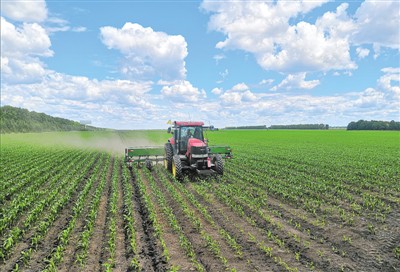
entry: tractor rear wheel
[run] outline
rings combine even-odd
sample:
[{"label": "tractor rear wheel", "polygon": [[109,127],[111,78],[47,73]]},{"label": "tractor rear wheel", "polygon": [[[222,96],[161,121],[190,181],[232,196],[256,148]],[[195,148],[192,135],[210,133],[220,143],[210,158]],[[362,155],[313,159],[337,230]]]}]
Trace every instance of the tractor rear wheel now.
[{"label": "tractor rear wheel", "polygon": [[217,173],[217,174],[222,176],[224,171],[224,166],[222,156],[220,154],[216,154],[215,159],[214,157],[215,170]]},{"label": "tractor rear wheel", "polygon": [[183,179],[182,166],[181,161],[179,155],[174,155],[173,157],[172,170],[172,174],[174,177],[175,178],[180,181]]},{"label": "tractor rear wheel", "polygon": [[171,143],[166,143],[165,146],[165,153],[164,164],[165,168],[169,171],[172,171],[172,165],[173,149]]}]

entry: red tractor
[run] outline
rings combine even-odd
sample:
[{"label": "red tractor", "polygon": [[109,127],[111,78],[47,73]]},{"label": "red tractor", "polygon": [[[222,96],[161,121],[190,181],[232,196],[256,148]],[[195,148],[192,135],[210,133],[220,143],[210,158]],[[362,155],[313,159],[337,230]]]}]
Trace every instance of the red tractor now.
[{"label": "red tractor", "polygon": [[203,134],[204,122],[184,122],[174,121],[172,129],[168,128],[168,132],[172,133],[173,135],[165,145],[165,154],[164,161],[165,167],[178,179],[182,179],[184,171],[194,171],[202,175],[207,175],[214,174],[223,175],[224,167],[222,153],[225,158],[231,158],[231,149],[226,146],[217,146],[209,147]]},{"label": "red tractor", "polygon": [[224,169],[224,164],[223,159],[232,158],[231,148],[228,146],[208,146],[207,141],[204,137],[203,131],[209,127],[205,127],[203,122],[174,121],[173,126],[168,128],[168,133],[172,133],[173,135],[164,146],[164,155],[159,147],[149,147],[137,148],[131,147],[125,149],[125,160],[130,168],[133,162],[145,162],[146,167],[152,169],[152,161],[158,161],[163,157],[165,167],[170,171],[177,180],[182,180],[185,172],[194,172],[200,175],[223,175]]}]

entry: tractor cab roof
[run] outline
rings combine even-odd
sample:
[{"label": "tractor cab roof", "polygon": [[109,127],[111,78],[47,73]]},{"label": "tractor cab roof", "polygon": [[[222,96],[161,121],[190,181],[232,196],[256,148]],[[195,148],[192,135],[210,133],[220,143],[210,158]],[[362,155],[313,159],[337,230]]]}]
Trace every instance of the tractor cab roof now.
[{"label": "tractor cab roof", "polygon": [[197,122],[199,121],[194,122],[190,121],[176,121],[174,122],[175,126],[179,127],[186,126],[193,126],[191,127],[198,126],[202,126],[205,124],[202,122]]}]

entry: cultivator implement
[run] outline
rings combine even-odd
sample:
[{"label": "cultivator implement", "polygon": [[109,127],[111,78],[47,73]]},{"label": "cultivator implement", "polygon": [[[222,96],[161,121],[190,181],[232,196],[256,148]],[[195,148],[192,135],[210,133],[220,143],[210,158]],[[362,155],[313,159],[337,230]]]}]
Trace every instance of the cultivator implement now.
[{"label": "cultivator implement", "polygon": [[[139,168],[143,163],[148,169],[152,170],[153,163],[163,162],[165,159],[165,148],[162,146],[145,146],[141,147],[131,147],[125,148],[125,162],[130,169],[135,163]],[[209,146],[209,155],[214,156],[219,153],[223,159],[229,159],[233,158],[232,151],[230,147],[221,145],[214,146]]]},{"label": "cultivator implement", "polygon": [[153,162],[157,163],[164,160],[164,147],[154,146],[148,146],[144,147],[131,147],[125,148],[125,161],[128,167],[132,167],[135,162],[139,168],[141,164],[145,163],[146,167],[150,169],[152,168]]},{"label": "cultivator implement", "polygon": [[231,148],[229,146],[217,145],[215,146],[209,146],[209,153],[213,155],[218,154],[219,154],[225,159],[230,159],[233,157]]}]

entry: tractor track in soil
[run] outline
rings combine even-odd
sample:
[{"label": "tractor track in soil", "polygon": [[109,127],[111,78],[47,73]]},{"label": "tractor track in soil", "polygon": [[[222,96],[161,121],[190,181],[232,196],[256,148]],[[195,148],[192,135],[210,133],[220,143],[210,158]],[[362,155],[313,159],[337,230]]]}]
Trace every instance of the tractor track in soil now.
[{"label": "tractor track in soil", "polygon": [[161,246],[155,235],[155,231],[152,223],[149,217],[149,213],[142,198],[134,173],[130,169],[131,179],[133,184],[134,194],[134,216],[135,228],[137,239],[137,243],[139,262],[142,271],[166,271],[167,267],[165,259],[163,255]]},{"label": "tractor track in soil", "polygon": [[[44,260],[51,252],[54,247],[57,246],[57,241],[58,235],[69,223],[72,212],[72,208],[79,195],[79,193],[83,188],[90,176],[91,176],[100,157],[98,156],[85,175],[81,183],[79,183],[77,188],[71,197],[58,214],[58,216],[50,226],[50,228],[45,235],[44,239],[40,243],[37,249],[33,251],[30,259],[25,265],[21,260],[21,251],[31,248],[31,239],[35,233],[35,229],[34,227],[23,236],[22,241],[18,243],[14,249],[12,254],[6,262],[4,267],[0,266],[0,271],[12,271],[13,268],[17,263],[20,269],[30,271],[42,271],[45,267]],[[44,218],[45,214],[41,217]]]}]

